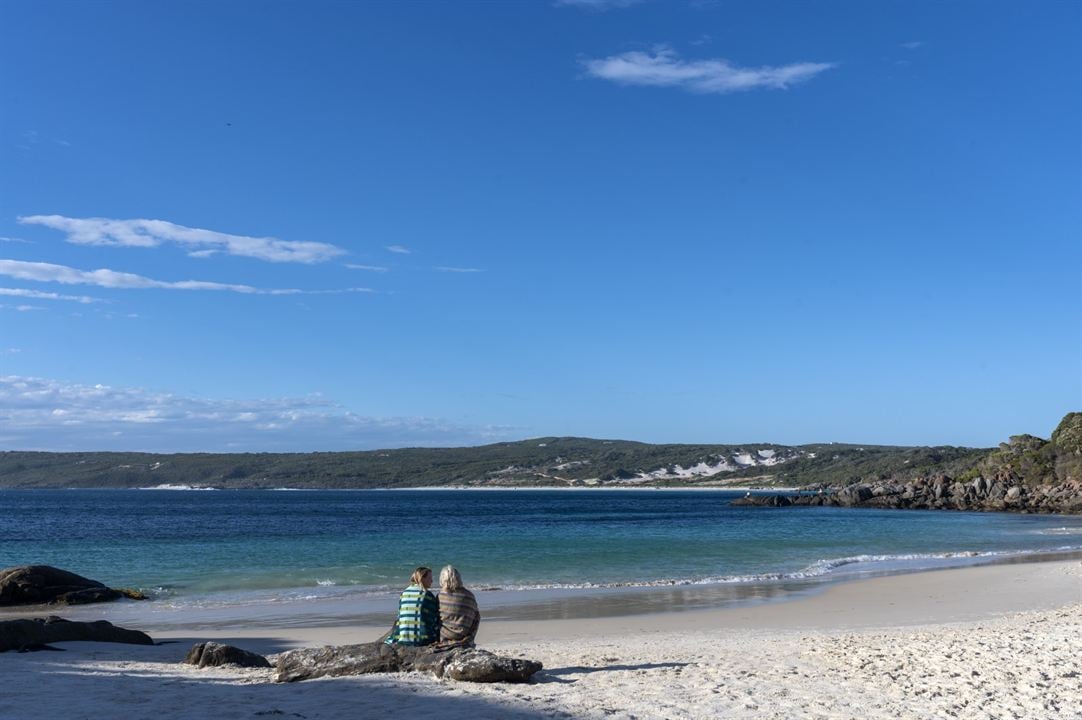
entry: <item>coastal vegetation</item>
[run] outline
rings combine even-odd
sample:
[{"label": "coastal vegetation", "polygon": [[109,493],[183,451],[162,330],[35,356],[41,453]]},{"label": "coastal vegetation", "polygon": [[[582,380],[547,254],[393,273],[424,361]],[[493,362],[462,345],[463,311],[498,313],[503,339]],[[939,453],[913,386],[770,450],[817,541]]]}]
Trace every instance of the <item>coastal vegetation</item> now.
[{"label": "coastal vegetation", "polygon": [[462,448],[411,448],[354,452],[191,454],[167,454],[108,452],[44,452],[12,451],[0,453],[0,488],[129,488],[171,486],[243,489],[267,488],[352,489],[462,486],[474,487],[566,486],[686,486],[839,487],[861,482],[904,482],[938,475],[966,482],[977,477],[1035,486],[1082,476],[1082,412],[1069,413],[1047,440],[1028,435],[1015,436],[997,448],[875,446],[831,443],[790,446],[773,444],[715,445],[657,444],[569,437],[551,437]]}]

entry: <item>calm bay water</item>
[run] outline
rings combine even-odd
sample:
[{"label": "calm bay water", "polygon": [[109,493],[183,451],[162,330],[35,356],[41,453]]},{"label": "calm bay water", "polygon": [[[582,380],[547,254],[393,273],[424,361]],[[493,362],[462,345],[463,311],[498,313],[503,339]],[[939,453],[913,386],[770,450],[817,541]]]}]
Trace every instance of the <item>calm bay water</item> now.
[{"label": "calm bay water", "polygon": [[118,586],[136,587],[173,602],[243,603],[245,597],[309,597],[322,593],[387,594],[401,587],[413,566],[456,564],[472,587],[513,590],[683,583],[764,583],[966,564],[1008,556],[1082,549],[1082,517],[815,508],[770,509],[730,507],[736,493],[709,491],[168,491],[70,490],[66,491],[0,491],[0,567],[30,563],[52,564]]}]

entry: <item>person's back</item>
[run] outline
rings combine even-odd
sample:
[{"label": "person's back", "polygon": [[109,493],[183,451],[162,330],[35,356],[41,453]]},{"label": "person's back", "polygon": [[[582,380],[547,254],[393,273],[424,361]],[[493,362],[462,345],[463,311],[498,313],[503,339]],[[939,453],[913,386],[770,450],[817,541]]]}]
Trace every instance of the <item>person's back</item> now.
[{"label": "person's back", "polygon": [[398,615],[394,628],[386,640],[387,644],[398,644],[420,646],[432,644],[439,639],[439,629],[440,615],[438,598],[427,589],[431,584],[431,570],[422,567],[416,569],[411,577],[411,583],[402,593],[399,603]]},{"label": "person's back", "polygon": [[463,586],[458,571],[452,566],[447,566],[441,572],[440,580],[441,588],[439,594],[440,632],[440,646],[473,646],[481,618],[474,594]]}]

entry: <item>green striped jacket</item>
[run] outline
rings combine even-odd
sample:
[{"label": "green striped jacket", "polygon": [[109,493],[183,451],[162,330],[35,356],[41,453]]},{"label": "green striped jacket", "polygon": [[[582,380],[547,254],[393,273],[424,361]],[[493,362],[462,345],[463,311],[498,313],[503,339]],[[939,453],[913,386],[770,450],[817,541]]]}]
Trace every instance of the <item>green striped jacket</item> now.
[{"label": "green striped jacket", "polygon": [[395,643],[418,646],[431,644],[439,639],[439,602],[434,594],[418,585],[410,585],[403,591],[399,603],[398,618],[391,634],[385,642],[390,645]]}]

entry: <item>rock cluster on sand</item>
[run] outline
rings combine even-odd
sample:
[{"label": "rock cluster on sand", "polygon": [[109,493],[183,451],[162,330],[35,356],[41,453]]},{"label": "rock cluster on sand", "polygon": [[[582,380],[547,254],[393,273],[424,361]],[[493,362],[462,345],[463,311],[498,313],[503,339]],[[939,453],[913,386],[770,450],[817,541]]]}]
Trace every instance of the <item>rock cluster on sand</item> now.
[{"label": "rock cluster on sand", "polygon": [[981,476],[967,483],[956,481],[941,475],[899,483],[887,482],[857,483],[838,490],[820,494],[774,495],[753,495],[734,500],[733,505],[781,507],[794,505],[918,509],[940,509],[982,511],[1009,511],[1051,513],[1082,513],[1082,481],[1077,480],[1033,486],[1027,486],[1007,479],[990,481]]},{"label": "rock cluster on sand", "polygon": [[0,622],[0,651],[35,649],[55,642],[82,641],[110,642],[147,645],[153,645],[154,641],[143,632],[117,627],[106,621],[84,622],[70,621],[54,616],[44,618],[20,619]]},{"label": "rock cluster on sand", "polygon": [[498,656],[486,651],[474,648],[437,649],[431,646],[416,647],[377,642],[362,644],[301,649],[284,652],[278,656],[276,681],[291,682],[325,676],[337,676],[392,672],[429,671],[438,677],[446,677],[460,681],[485,683],[504,682],[515,683],[526,682],[535,673],[542,669],[541,662]]},{"label": "rock cluster on sand", "polygon": [[137,591],[112,589],[97,581],[89,579],[68,571],[45,565],[25,565],[0,570],[0,606],[35,604],[81,604],[115,600],[125,596],[134,599],[146,599]]},{"label": "rock cluster on sand", "polygon": [[186,656],[184,662],[199,667],[213,667],[225,665],[234,665],[244,667],[261,667],[268,668],[272,666],[265,657],[233,646],[214,642],[207,642],[194,645]]}]

